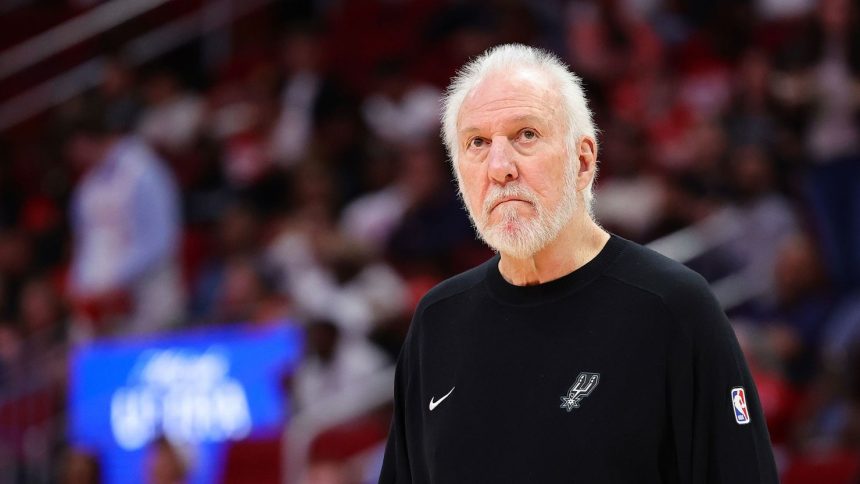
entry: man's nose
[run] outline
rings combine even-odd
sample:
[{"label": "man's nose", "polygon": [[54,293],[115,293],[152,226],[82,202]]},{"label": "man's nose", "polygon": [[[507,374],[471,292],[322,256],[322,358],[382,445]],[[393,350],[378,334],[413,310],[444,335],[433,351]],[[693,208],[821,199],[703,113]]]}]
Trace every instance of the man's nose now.
[{"label": "man's nose", "polygon": [[490,145],[488,156],[488,176],[498,183],[503,184],[515,180],[518,176],[517,168],[514,157],[514,151],[509,140],[505,137],[496,137]]}]

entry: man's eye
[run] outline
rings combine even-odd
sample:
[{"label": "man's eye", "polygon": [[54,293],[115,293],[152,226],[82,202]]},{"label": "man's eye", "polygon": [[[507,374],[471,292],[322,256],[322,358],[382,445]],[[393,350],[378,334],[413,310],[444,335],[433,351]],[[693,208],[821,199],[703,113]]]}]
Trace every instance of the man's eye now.
[{"label": "man's eye", "polygon": [[481,138],[475,138],[470,141],[470,147],[480,148],[480,147],[484,146],[485,142],[485,140]]},{"label": "man's eye", "polygon": [[537,138],[537,134],[534,130],[528,129],[524,129],[526,130],[521,131],[520,136],[523,140],[529,141],[533,140]]}]

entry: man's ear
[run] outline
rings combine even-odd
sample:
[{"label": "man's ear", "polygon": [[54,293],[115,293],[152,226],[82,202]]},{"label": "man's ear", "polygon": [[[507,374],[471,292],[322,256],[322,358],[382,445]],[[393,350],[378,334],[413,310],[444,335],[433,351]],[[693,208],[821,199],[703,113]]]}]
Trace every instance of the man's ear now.
[{"label": "man's ear", "polygon": [[587,188],[596,174],[597,164],[597,146],[595,140],[589,136],[583,136],[579,142],[577,152],[578,164],[576,176],[576,185],[577,191],[581,191]]}]

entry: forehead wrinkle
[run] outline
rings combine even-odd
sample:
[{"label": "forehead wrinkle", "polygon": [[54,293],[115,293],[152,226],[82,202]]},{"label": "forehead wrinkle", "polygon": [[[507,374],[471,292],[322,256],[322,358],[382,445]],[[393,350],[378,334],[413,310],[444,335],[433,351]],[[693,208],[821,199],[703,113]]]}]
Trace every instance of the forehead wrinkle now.
[{"label": "forehead wrinkle", "polygon": [[[457,124],[458,128],[466,115],[480,120],[499,112],[512,109],[523,109],[537,114],[524,114],[520,116],[532,116],[548,124],[552,124],[552,120],[558,118],[558,109],[552,98],[553,95],[558,96],[551,88],[549,81],[538,76],[525,76],[523,72],[519,72],[510,77],[501,77],[498,73],[490,75],[473,88],[467,95],[457,117]],[[459,133],[481,130],[473,126],[465,129],[456,129]],[[476,100],[481,104],[474,105]]]},{"label": "forehead wrinkle", "polygon": [[[510,124],[518,126],[524,124],[539,126],[543,127],[549,124],[546,116],[542,116],[531,114],[519,114],[508,118],[502,117],[494,117],[492,124],[504,126]],[[465,128],[460,129],[459,133],[463,134],[473,132],[481,132],[483,129],[477,126],[470,126]],[[484,117],[479,115],[478,118]]]},{"label": "forehead wrinkle", "polygon": [[[547,127],[552,124],[552,120],[557,117],[557,111],[552,103],[537,103],[533,102],[510,104],[508,99],[495,99],[474,108],[467,106],[458,118],[458,126],[466,117],[470,126],[458,129],[459,134],[477,131],[482,131],[481,125],[485,125],[488,117],[491,125],[500,125],[526,123],[532,123]],[[516,111],[508,115],[503,114],[512,110]]]},{"label": "forehead wrinkle", "polygon": [[511,104],[508,99],[496,99],[470,109],[468,110],[472,113],[479,112],[494,113],[500,111],[515,109],[526,109],[540,111],[545,110],[546,106],[542,104],[527,102]]},{"label": "forehead wrinkle", "polygon": [[533,105],[535,102],[542,106],[551,91],[547,89],[532,85],[520,86],[515,86],[508,82],[502,81],[508,85],[494,86],[478,85],[467,97],[463,106],[465,107],[475,103],[476,98],[490,98],[471,108],[473,109],[479,109],[489,105],[500,103],[515,103],[515,105]]}]

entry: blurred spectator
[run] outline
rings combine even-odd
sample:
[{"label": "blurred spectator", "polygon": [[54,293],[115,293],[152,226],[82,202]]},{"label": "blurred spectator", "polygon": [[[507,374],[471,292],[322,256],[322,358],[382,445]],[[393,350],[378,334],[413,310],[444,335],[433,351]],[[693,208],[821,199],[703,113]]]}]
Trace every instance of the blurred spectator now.
[{"label": "blurred spectator", "polygon": [[820,375],[812,391],[797,426],[798,434],[796,453],[788,468],[783,474],[784,482],[790,484],[808,482],[818,478],[824,482],[854,482],[860,474],[860,382],[857,376],[860,372],[860,347],[855,340],[845,355],[844,365],[829,368]]},{"label": "blurred spectator", "polygon": [[828,368],[845,368],[848,372],[860,371],[860,368],[850,366],[852,351],[860,351],[860,294],[854,293],[846,296],[835,306],[832,317],[824,329],[825,333],[822,351],[824,355],[823,362]]},{"label": "blurred spectator", "polygon": [[[367,132],[359,111],[359,101],[345,97],[332,105],[324,104],[317,113],[317,127],[311,152],[303,167],[299,165],[299,170],[293,173],[301,182],[305,182],[303,175],[313,181],[315,190],[324,187],[319,179],[314,179],[317,174],[327,177],[326,183],[331,191],[327,196],[326,203],[334,210],[339,209],[345,201],[351,200],[364,190],[362,175],[369,158],[368,153],[377,140]],[[307,197],[309,193],[300,194],[299,198]],[[299,190],[306,190],[301,187],[302,183],[297,183]],[[330,217],[336,216],[331,212]]]},{"label": "blurred spectator", "polygon": [[289,267],[285,268],[288,293],[295,303],[298,313],[307,317],[328,319],[337,325],[346,338],[366,335],[381,321],[397,315],[406,307],[406,290],[402,279],[391,267],[344,239],[336,237],[329,239],[321,240],[313,259],[299,272]]},{"label": "blurred spectator", "polygon": [[260,249],[260,222],[258,216],[249,204],[236,201],[222,211],[214,234],[216,238],[214,252],[208,259],[203,262],[203,266],[192,282],[193,295],[190,309],[193,321],[204,321],[213,317],[217,299],[224,283],[225,273],[230,261],[241,259],[252,259]]},{"label": "blurred spectator", "polygon": [[398,270],[408,277],[419,275],[440,276],[465,267],[479,259],[484,260],[490,253],[477,242],[469,220],[456,193],[455,186],[441,147],[438,143],[418,142],[405,149],[399,185],[405,190],[405,211],[387,239],[386,254]]},{"label": "blurred spectator", "polygon": [[285,298],[276,292],[273,277],[265,271],[261,264],[248,258],[235,257],[227,261],[223,271],[223,278],[220,285],[217,298],[212,305],[212,312],[206,321],[227,323],[248,321],[255,322],[266,322],[285,318],[288,314],[288,306]]},{"label": "blurred spectator", "polygon": [[9,389],[17,387],[20,380],[23,378],[24,370],[22,363],[22,348],[23,344],[21,336],[12,323],[4,321],[0,322],[0,394],[6,393]]},{"label": "blurred spectator", "polygon": [[312,408],[318,402],[341,395],[346,391],[361,385],[362,380],[372,375],[390,363],[382,352],[371,345],[363,338],[352,338],[344,335],[337,325],[330,321],[322,320],[313,320],[307,324],[307,350],[302,363],[294,375],[292,385],[295,397],[296,412]]},{"label": "blurred spectator", "polygon": [[266,258],[280,277],[278,287],[294,304],[294,308],[299,316],[332,320],[349,337],[366,335],[377,322],[403,310],[406,302],[405,290],[401,278],[394,270],[362,247],[355,244],[338,233],[334,224],[333,189],[331,179],[320,166],[307,165],[299,168],[305,176],[299,178],[304,182],[297,186],[296,201],[293,211],[269,245]]},{"label": "blurred spectator", "polygon": [[189,464],[185,455],[166,438],[162,436],[152,442],[147,450],[147,454],[145,466],[144,481],[147,484],[184,484],[188,482],[189,468]]},{"label": "blurred spectator", "polygon": [[[466,2],[436,2],[437,11],[430,16],[423,45],[419,50],[425,53],[420,59],[410,55],[416,50],[408,49],[400,54],[407,55],[416,63],[416,71],[420,73],[421,77],[438,87],[446,86],[454,72],[470,58],[479,55],[485,50],[500,41],[496,8],[487,8],[483,2],[464,1]],[[517,18],[520,25],[529,23],[529,18]],[[515,8],[518,2],[502,2]]]},{"label": "blurred spectator", "polygon": [[281,91],[280,112],[270,136],[270,152],[274,161],[284,166],[292,166],[306,158],[313,140],[318,116],[327,109],[326,105],[342,101],[342,96],[332,81],[324,73],[321,41],[318,33],[308,26],[294,27],[284,38],[281,53],[281,59],[286,78]]},{"label": "blurred spectator", "polygon": [[292,177],[294,192],[291,212],[278,222],[275,232],[266,249],[266,259],[276,270],[280,278],[279,289],[285,293],[293,293],[292,281],[319,264],[319,248],[323,240],[335,236],[334,222],[335,200],[333,181],[325,169],[316,164],[304,164],[293,169]]},{"label": "blurred spectator", "polygon": [[196,95],[182,88],[175,74],[164,69],[153,73],[144,81],[145,106],[139,120],[138,129],[139,134],[154,147],[169,153],[181,153],[191,148],[199,135],[204,120],[205,108],[202,100]]},{"label": "blurred spectator", "polygon": [[365,121],[378,138],[394,145],[416,139],[425,139],[436,134],[439,126],[440,98],[441,92],[431,85],[419,81],[409,76],[404,62],[399,60],[388,60],[377,65],[377,77],[374,91],[365,98],[362,108]]},{"label": "blurred spectator", "polygon": [[349,203],[341,213],[340,228],[346,236],[379,253],[383,252],[393,231],[398,227],[404,214],[414,205],[422,203],[435,195],[440,185],[440,177],[441,165],[445,162],[438,157],[437,147],[427,142],[409,145],[396,145],[392,149],[398,166],[394,168],[397,177],[388,185],[380,189],[361,196]]},{"label": "blurred spectator", "polygon": [[739,266],[750,289],[757,294],[777,295],[777,289],[773,276],[778,253],[774,249],[782,246],[799,232],[799,224],[787,199],[776,191],[774,167],[766,152],[756,145],[745,145],[735,149],[730,157],[730,173],[735,191],[734,214],[743,236],[731,242],[728,249]]},{"label": "blurred spectator", "polygon": [[804,33],[786,47],[787,67],[779,79],[777,92],[781,102],[792,107],[803,116],[798,124],[812,162],[805,177],[806,188],[829,270],[835,282],[846,291],[860,286],[860,205],[860,96],[856,95],[860,87],[860,11],[855,2],[844,0],[825,0],[809,19]]},{"label": "blurred spectator", "polygon": [[810,76],[814,82],[804,84],[805,89],[801,94],[805,101],[814,105],[807,137],[807,141],[810,152],[816,161],[825,162],[849,155],[856,155],[860,149],[860,132],[858,128],[857,118],[860,100],[856,93],[860,72],[860,34],[858,30],[860,19],[856,4],[848,0],[823,0],[807,39],[810,57],[809,72],[799,71],[798,76]]},{"label": "blurred spectator", "polygon": [[27,232],[15,229],[0,230],[0,318],[14,319],[18,312],[19,293],[31,269],[32,250]]},{"label": "blurred spectator", "polygon": [[769,147],[776,144],[777,128],[773,111],[775,101],[771,87],[772,67],[766,52],[756,48],[752,48],[743,54],[735,72],[733,94],[725,116],[725,124],[728,137],[735,143],[742,145],[757,145],[763,147]]},{"label": "blurred spectator", "polygon": [[768,20],[784,18],[791,19],[813,10],[816,3],[814,0],[757,0],[755,3],[759,14],[763,19]]},{"label": "blurred spectator", "polygon": [[367,66],[376,66],[383,59],[414,55],[415,52],[422,52],[421,35],[432,13],[440,8],[442,3],[431,0],[392,1],[388,0],[366,0],[361,2],[340,2],[329,9],[326,18],[326,56],[335,75],[346,81],[348,85],[360,93],[370,92],[373,88],[373,71]]},{"label": "blurred spectator", "polygon": [[649,25],[631,7],[632,2],[613,0],[603,0],[598,2],[575,1],[570,4],[568,12],[568,44],[574,68],[587,79],[607,84],[648,67],[656,66],[662,53],[662,46],[660,40]]},{"label": "blurred spectator", "polygon": [[689,142],[689,135],[696,121],[691,109],[680,102],[678,80],[669,73],[654,69],[643,69],[626,78],[606,85],[609,107],[614,118],[642,129],[647,143],[644,147],[652,152],[648,155],[657,167],[666,171],[679,171],[695,161],[689,150],[695,146]]},{"label": "blurred spectator", "polygon": [[24,335],[23,355],[29,378],[33,381],[61,388],[65,387],[68,368],[66,364],[67,352],[67,323],[65,310],[58,295],[47,279],[37,277],[30,280],[25,284],[21,292],[20,315],[21,329]]},{"label": "blurred spectator", "polygon": [[613,126],[615,135],[611,144],[604,146],[600,157],[603,164],[613,175],[608,178],[598,180],[595,185],[595,213],[603,226],[617,234],[636,241],[644,241],[653,235],[661,216],[665,212],[666,194],[665,182],[655,173],[649,173],[649,162],[646,151],[641,149],[642,139],[642,132],[631,125],[620,123]]},{"label": "blurred spectator", "polygon": [[803,385],[810,381],[818,369],[820,343],[826,323],[832,312],[834,303],[817,250],[807,234],[800,233],[783,239],[776,249],[774,261],[774,300],[758,318],[764,322],[765,336],[771,352],[777,359],[786,377],[794,384]]},{"label": "blurred spectator", "polygon": [[275,110],[271,99],[257,94],[245,92],[231,105],[219,114],[224,118],[232,118],[235,124],[227,131],[221,133],[224,150],[222,156],[223,172],[231,187],[237,189],[254,188],[254,184],[262,180],[272,168],[272,159],[269,150],[269,136],[275,115]]},{"label": "blurred spectator", "polygon": [[104,110],[107,127],[114,132],[126,133],[133,130],[140,115],[143,106],[136,90],[136,72],[127,62],[118,55],[112,55],[107,58],[103,73],[102,81],[97,92],[99,108]]},{"label": "blurred spectator", "polygon": [[377,321],[403,310],[406,298],[402,280],[393,269],[338,233],[334,224],[334,213],[331,178],[325,177],[325,170],[316,165],[305,165],[296,172],[296,206],[268,247],[266,258],[280,276],[279,288],[295,303],[295,309],[300,317],[329,319],[339,325],[341,330],[348,335],[366,335]]},{"label": "blurred spectator", "polygon": [[21,188],[17,185],[11,165],[11,157],[6,144],[0,140],[0,230],[7,229],[17,223],[18,212],[20,208],[22,194],[21,193]]},{"label": "blurred spectator", "polygon": [[62,475],[60,481],[63,484],[99,484],[103,483],[101,466],[98,457],[82,449],[72,448],[68,448],[63,458]]},{"label": "blurred spectator", "polygon": [[106,323],[103,319],[118,316],[128,320],[118,328],[100,327],[100,331],[120,330],[138,333],[155,331],[177,322],[183,308],[183,292],[175,257],[180,224],[178,198],[172,175],[157,156],[138,137],[120,136],[109,131],[100,113],[84,113],[72,132],[66,147],[68,158],[85,172],[73,196],[71,218],[75,244],[71,270],[70,288],[80,315],[94,324]]}]

